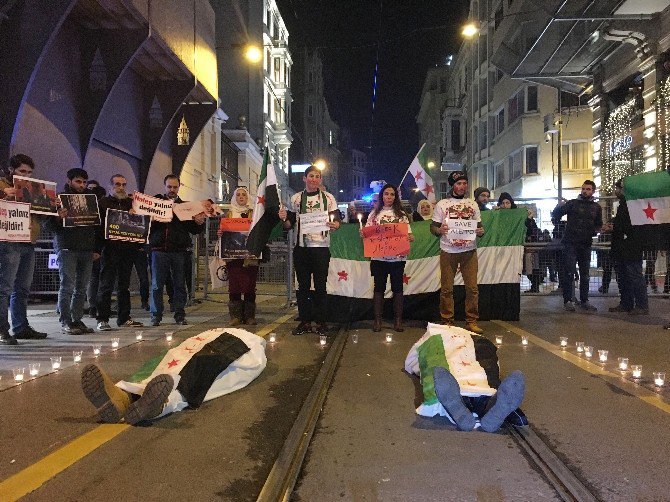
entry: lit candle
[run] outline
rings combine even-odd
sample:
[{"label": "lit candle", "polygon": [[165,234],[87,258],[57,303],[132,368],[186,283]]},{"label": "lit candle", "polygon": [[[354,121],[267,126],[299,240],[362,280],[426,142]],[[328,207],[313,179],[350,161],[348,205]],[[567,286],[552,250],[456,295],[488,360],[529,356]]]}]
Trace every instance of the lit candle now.
[{"label": "lit candle", "polygon": [[24,379],[25,368],[21,367],[22,368],[14,368],[13,370],[14,380],[18,382],[22,382]]},{"label": "lit candle", "polygon": [[393,341],[393,335],[390,333],[386,333],[385,337],[385,341],[389,343]]},{"label": "lit candle", "polygon": [[139,330],[141,331],[135,331],[135,338],[137,341],[141,341],[143,338],[143,331]]},{"label": "lit candle", "polygon": [[173,339],[173,332],[166,332],[165,334],[165,338],[167,342],[171,342]]},{"label": "lit candle", "polygon": [[331,223],[334,222],[334,215],[332,214],[330,214],[329,217]]},{"label": "lit candle", "polygon": [[363,228],[362,221],[363,215],[360,213],[358,213],[357,217],[359,221],[359,225],[361,229]]},{"label": "lit candle", "polygon": [[356,344],[357,342],[358,344],[358,333],[353,333],[352,336],[352,342]]},{"label": "lit candle", "polygon": [[327,343],[327,337],[325,335],[321,335],[320,338],[320,344],[321,346],[325,346]]},{"label": "lit candle", "polygon": [[112,338],[111,341],[111,347],[115,349],[119,347],[120,339],[121,338]]},{"label": "lit candle", "polygon": [[566,348],[568,344],[568,337],[560,337],[560,346]]},{"label": "lit candle", "polygon": [[38,375],[39,374],[40,364],[39,362],[35,363],[30,363],[29,366],[29,374],[34,377]]},{"label": "lit candle", "polygon": [[527,346],[529,343],[528,337],[527,336],[523,336],[522,335],[521,340],[522,345]]},{"label": "lit candle", "polygon": [[272,343],[276,342],[276,333],[272,332],[274,333],[270,333],[269,338],[269,342]]},{"label": "lit candle", "polygon": [[585,342],[576,342],[576,351],[579,353],[584,352],[584,348]]},{"label": "lit candle", "polygon": [[632,374],[633,378],[640,378],[642,375],[642,365],[633,365],[631,366]]},{"label": "lit candle", "polygon": [[495,338],[495,342],[497,345],[501,345],[503,342],[503,336],[501,335],[496,335]]},{"label": "lit candle", "polygon": [[93,348],[93,353],[95,357],[99,356],[101,352],[101,345],[94,345]]},{"label": "lit candle", "polygon": [[74,363],[78,363],[81,362],[82,358],[82,355],[83,351],[73,351],[73,359]]},{"label": "lit candle", "polygon": [[585,356],[588,358],[591,358],[593,354],[593,347],[591,346],[585,346],[584,349]]},{"label": "lit candle", "polygon": [[620,370],[624,371],[628,369],[629,361],[629,359],[624,357],[619,357],[618,360],[618,366]]},{"label": "lit candle", "polygon": [[61,356],[50,357],[51,362],[52,370],[56,370],[60,369],[61,365],[61,360],[62,360]]},{"label": "lit candle", "polygon": [[665,372],[653,372],[654,380],[655,385],[660,387],[664,386],[666,374]]},{"label": "lit candle", "polygon": [[599,357],[599,361],[604,363],[605,362],[607,361],[608,357],[608,350],[598,350]]}]

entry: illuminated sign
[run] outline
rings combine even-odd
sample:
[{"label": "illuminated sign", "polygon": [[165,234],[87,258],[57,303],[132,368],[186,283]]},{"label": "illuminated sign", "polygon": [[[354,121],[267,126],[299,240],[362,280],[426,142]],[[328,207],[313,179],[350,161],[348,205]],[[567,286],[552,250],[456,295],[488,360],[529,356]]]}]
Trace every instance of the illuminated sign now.
[{"label": "illuminated sign", "polygon": [[630,149],[634,138],[630,135],[624,136],[626,137],[616,139],[612,141],[608,144],[608,156],[614,156]]}]

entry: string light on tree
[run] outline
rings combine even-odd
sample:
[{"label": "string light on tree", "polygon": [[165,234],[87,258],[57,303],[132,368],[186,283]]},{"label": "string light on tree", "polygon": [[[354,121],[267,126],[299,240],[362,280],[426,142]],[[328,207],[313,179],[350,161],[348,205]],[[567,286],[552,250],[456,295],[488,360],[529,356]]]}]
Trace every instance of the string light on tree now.
[{"label": "string light on tree", "polygon": [[602,180],[602,190],[606,193],[613,193],[614,183],[621,178],[643,171],[644,167],[642,153],[632,149],[632,126],[637,117],[636,99],[632,98],[622,105],[613,110],[607,120],[601,148],[601,155],[603,159]]},{"label": "string light on tree", "polygon": [[659,129],[658,133],[660,150],[658,158],[658,166],[659,170],[668,169],[670,166],[670,76],[659,85],[657,96],[656,112],[657,122]]}]

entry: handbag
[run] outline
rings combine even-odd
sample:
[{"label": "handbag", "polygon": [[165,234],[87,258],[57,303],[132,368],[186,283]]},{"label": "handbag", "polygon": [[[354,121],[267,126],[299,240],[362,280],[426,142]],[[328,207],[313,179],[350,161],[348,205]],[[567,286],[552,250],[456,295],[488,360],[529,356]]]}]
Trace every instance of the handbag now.
[{"label": "handbag", "polygon": [[228,274],[225,260],[220,257],[220,241],[215,245],[214,256],[208,256],[208,264],[212,289],[214,290],[223,288],[228,280]]}]

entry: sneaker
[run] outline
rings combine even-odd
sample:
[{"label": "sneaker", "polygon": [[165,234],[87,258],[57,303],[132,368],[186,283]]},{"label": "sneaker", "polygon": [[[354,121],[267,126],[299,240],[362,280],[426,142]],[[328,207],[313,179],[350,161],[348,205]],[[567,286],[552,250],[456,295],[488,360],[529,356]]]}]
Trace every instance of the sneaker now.
[{"label": "sneaker", "polygon": [[593,305],[589,303],[591,302],[585,301],[587,302],[581,302],[579,306],[581,310],[587,311],[590,312],[597,312],[597,308]]},{"label": "sneaker", "polygon": [[73,324],[78,328],[79,328],[82,333],[93,333],[94,331],[95,330],[89,327],[80,320],[78,321],[74,321]]},{"label": "sneaker", "polygon": [[62,324],[61,328],[61,332],[64,334],[73,335],[77,335],[84,334],[80,328],[74,323],[70,322]]},{"label": "sneaker", "polygon": [[476,334],[483,334],[483,329],[478,326],[477,322],[469,322],[471,323],[466,323],[466,329]]},{"label": "sneaker", "polygon": [[44,332],[39,332],[33,329],[32,327],[28,326],[27,328],[18,333],[14,333],[14,338],[18,340],[19,339],[43,339],[47,338],[48,334]]},{"label": "sneaker", "polygon": [[575,312],[576,310],[576,308],[574,302],[570,301],[564,303],[564,310],[566,311]]},{"label": "sneaker", "polygon": [[643,309],[636,307],[635,307],[629,311],[628,312],[629,315],[648,315],[649,313],[649,309]]},{"label": "sneaker", "polygon": [[151,326],[159,326],[161,322],[161,319],[154,317],[152,317],[151,320]]},{"label": "sneaker", "polygon": [[108,322],[105,321],[101,321],[97,323],[97,328],[96,326],[97,331],[111,331],[112,329]]},{"label": "sneaker", "polygon": [[6,332],[0,332],[0,344],[5,345],[17,345],[18,343],[16,339],[8,333]]},{"label": "sneaker", "polygon": [[188,323],[185,318],[178,318],[180,319],[175,319],[175,324],[180,325],[188,325]]},{"label": "sneaker", "polygon": [[292,334],[296,336],[298,336],[312,332],[311,323],[310,321],[301,321],[298,326],[292,330]]},{"label": "sneaker", "polygon": [[145,325],[141,322],[135,321],[131,318],[130,318],[122,324],[118,324],[119,327],[141,327]]},{"label": "sneaker", "polygon": [[617,306],[608,308],[609,312],[630,312],[630,310],[625,308],[621,305],[617,305]]}]

